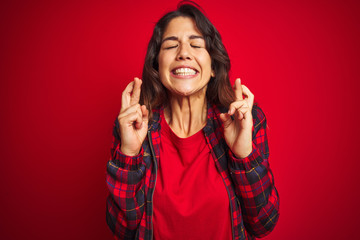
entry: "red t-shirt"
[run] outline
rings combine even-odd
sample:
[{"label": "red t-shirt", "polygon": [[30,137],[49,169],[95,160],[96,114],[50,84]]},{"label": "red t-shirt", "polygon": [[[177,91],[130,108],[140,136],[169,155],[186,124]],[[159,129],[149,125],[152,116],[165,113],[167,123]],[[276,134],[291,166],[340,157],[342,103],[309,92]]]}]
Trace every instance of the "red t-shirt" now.
[{"label": "red t-shirt", "polygon": [[153,198],[153,204],[154,208],[153,217],[153,221],[154,239],[158,240],[169,239],[232,239],[231,221],[230,210],[229,197],[222,179],[216,168],[215,163],[206,142],[204,134],[202,130],[187,138],[179,138],[171,129],[162,115],[161,128],[160,161],[158,169],[155,191]]}]

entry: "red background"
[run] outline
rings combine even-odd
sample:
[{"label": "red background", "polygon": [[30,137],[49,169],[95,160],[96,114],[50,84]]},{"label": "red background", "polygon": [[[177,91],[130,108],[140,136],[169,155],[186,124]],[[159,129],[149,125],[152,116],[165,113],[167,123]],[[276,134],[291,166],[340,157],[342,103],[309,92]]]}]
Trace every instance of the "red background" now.
[{"label": "red background", "polygon": [[[175,8],[178,1],[15,1],[1,1],[0,12],[0,56],[1,158],[0,239],[112,239],[105,222],[105,200],[107,193],[105,182],[105,168],[109,155],[112,125],[120,107],[121,91],[136,76],[140,77],[146,49],[155,22],[166,12]],[[231,81],[239,77],[252,91],[267,115],[269,127],[270,160],[281,201],[280,208],[281,215],[277,227],[266,239],[356,239],[359,214],[359,145],[358,141],[359,131],[359,64],[360,22],[358,1],[301,0],[293,1],[280,0],[268,1],[212,1],[198,0],[221,34],[232,61]]]}]

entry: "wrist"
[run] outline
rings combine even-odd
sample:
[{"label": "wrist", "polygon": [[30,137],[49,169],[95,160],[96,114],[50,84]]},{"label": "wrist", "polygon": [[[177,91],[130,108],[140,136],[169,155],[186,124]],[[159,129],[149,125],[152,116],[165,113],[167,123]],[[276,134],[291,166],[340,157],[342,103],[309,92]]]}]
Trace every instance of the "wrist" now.
[{"label": "wrist", "polygon": [[132,151],[125,147],[121,146],[120,149],[121,153],[127,156],[137,156],[140,152],[141,149],[133,151]]},{"label": "wrist", "polygon": [[237,151],[235,152],[233,151],[234,156],[239,159],[242,159],[247,157],[251,154],[253,150],[252,145],[249,146],[251,147],[247,147],[243,149],[240,150],[242,151]]}]

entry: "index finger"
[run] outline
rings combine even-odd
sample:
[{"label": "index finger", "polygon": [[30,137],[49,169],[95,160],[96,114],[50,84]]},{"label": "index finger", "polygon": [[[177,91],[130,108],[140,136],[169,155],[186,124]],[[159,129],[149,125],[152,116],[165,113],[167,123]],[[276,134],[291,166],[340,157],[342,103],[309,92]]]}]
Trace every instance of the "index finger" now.
[{"label": "index finger", "polygon": [[235,81],[234,86],[234,90],[236,99],[239,100],[243,100],[243,95],[242,91],[241,82],[240,78],[237,78]]}]

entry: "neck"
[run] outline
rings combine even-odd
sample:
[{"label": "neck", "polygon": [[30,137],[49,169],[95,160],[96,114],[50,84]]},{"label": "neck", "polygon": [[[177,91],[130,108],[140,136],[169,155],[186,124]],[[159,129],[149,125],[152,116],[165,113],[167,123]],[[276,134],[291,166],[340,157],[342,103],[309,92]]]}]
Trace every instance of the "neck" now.
[{"label": "neck", "polygon": [[201,130],[206,124],[207,120],[207,103],[205,94],[201,94],[194,96],[176,96],[170,95],[170,104],[164,110],[165,119],[171,128],[178,137],[184,138],[189,137]]}]

